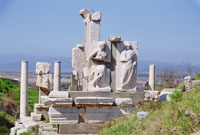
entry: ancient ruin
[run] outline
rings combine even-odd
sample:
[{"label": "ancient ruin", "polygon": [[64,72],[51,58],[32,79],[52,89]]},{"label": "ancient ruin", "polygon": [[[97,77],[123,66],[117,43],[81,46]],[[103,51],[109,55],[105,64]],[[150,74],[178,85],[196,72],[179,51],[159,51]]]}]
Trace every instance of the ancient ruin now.
[{"label": "ancient ruin", "polygon": [[[39,104],[35,105],[34,113],[32,113],[32,120],[37,121],[41,119],[41,117],[49,117],[51,124],[58,124],[58,134],[82,134],[97,133],[102,124],[107,121],[110,121],[118,117],[132,113],[139,102],[144,100],[144,93],[137,91],[137,76],[138,42],[134,41],[122,41],[120,36],[109,36],[106,41],[100,41],[100,31],[101,13],[97,12],[93,13],[91,10],[83,9],[78,13],[82,17],[85,28],[85,39],[84,44],[77,44],[75,48],[72,49],[72,80],[71,85],[68,91],[62,91],[60,85],[60,62],[55,62],[54,65],[53,88],[52,85],[52,78],[49,73],[51,64],[47,63],[36,63],[36,73],[38,76],[37,85],[40,89]],[[27,116],[22,112],[21,116]],[[23,95],[21,98],[25,98]],[[24,91],[22,87],[22,92]]]}]

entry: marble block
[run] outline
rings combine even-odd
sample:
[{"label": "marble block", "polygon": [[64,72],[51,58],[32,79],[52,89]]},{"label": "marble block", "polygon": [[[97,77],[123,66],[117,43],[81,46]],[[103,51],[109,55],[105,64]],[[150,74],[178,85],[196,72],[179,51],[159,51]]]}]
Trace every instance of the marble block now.
[{"label": "marble block", "polygon": [[96,12],[91,15],[91,20],[94,21],[101,21],[101,12]]},{"label": "marble block", "polygon": [[46,62],[37,62],[36,65],[36,74],[40,75],[44,74],[48,74],[50,72],[51,64]]},{"label": "marble block", "polygon": [[49,109],[49,113],[50,123],[53,124],[73,124],[78,123],[78,109],[75,107],[70,107],[66,108],[60,107],[55,107],[51,106]]},{"label": "marble block", "polygon": [[40,121],[42,117],[42,114],[36,114],[33,112],[31,112],[31,120],[36,121]]},{"label": "marble block", "polygon": [[101,107],[103,108],[95,107],[87,107],[85,108],[80,108],[79,111],[79,117],[81,117],[85,123],[99,123],[113,120],[114,119],[122,116],[125,115],[132,113],[136,109],[133,107],[122,108],[118,107]]},{"label": "marble block", "polygon": [[49,95],[49,98],[68,98],[69,96],[67,91],[51,91]]},{"label": "marble block", "polygon": [[72,49],[72,71],[73,75],[75,75],[74,79],[75,77],[75,80],[79,81],[78,82],[78,86],[83,85],[83,76],[84,60],[84,46],[81,44],[77,44],[75,48]]},{"label": "marble block", "polygon": [[133,105],[133,103],[131,98],[116,98],[115,101],[116,105],[121,107],[128,106],[132,107]]},{"label": "marble block", "polygon": [[107,97],[77,97],[76,99],[75,97],[75,102],[76,106],[112,106],[114,101],[113,98]]},{"label": "marble block", "polygon": [[121,37],[119,36],[109,36],[108,39],[108,41],[115,42],[120,42],[121,41]]}]

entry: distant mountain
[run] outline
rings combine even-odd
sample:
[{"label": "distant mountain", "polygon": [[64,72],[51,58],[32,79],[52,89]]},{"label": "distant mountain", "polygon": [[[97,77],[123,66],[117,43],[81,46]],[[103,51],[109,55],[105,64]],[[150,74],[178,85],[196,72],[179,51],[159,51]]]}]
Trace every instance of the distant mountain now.
[{"label": "distant mountain", "polygon": [[12,55],[6,56],[1,55],[0,58],[0,71],[20,71],[21,63],[22,60],[28,60],[29,62],[29,71],[35,71],[35,68],[36,62],[50,62],[53,68],[53,66],[54,61],[61,61],[61,66],[62,72],[70,72],[72,68],[71,67],[71,58],[69,57],[57,57],[41,56],[31,56],[20,54],[16,54]]},{"label": "distant mountain", "polygon": [[[21,61],[24,60],[28,60],[29,62],[29,71],[34,72],[35,70],[35,66],[36,62],[49,62],[52,64],[52,68],[51,68],[53,71],[53,65],[54,61],[61,61],[61,66],[62,72],[71,72],[72,68],[71,63],[71,57],[58,57],[40,56],[32,56],[20,54],[14,54],[16,55],[3,56],[5,55],[0,55],[0,71],[14,71],[19,72],[20,70]],[[158,72],[162,70],[162,69],[166,67],[173,68],[179,71],[180,72],[184,72],[184,66],[180,64],[175,64],[167,62],[148,61],[139,60],[138,63],[138,72],[141,73],[148,73],[149,71],[149,65],[151,64],[155,64],[156,66],[156,72]],[[200,66],[198,66],[199,70],[200,68],[199,68]]]}]

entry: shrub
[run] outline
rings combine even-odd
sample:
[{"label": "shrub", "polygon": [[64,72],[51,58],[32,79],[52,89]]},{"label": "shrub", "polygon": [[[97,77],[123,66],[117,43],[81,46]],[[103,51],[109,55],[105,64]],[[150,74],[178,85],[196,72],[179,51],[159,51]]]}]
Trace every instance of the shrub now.
[{"label": "shrub", "polygon": [[171,98],[171,99],[177,101],[175,102],[180,101],[181,101],[183,93],[181,92],[183,91],[174,91],[173,93],[168,96]]},{"label": "shrub", "polygon": [[195,77],[194,79],[196,80],[200,80],[200,73],[198,73]]}]

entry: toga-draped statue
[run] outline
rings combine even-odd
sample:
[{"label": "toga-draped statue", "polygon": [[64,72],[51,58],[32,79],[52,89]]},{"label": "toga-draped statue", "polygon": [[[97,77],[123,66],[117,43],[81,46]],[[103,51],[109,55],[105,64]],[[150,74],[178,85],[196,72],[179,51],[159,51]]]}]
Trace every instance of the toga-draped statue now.
[{"label": "toga-draped statue", "polygon": [[121,89],[130,89],[131,87],[133,78],[135,73],[136,61],[134,61],[134,56],[135,54],[134,49],[133,51],[130,47],[130,44],[126,44],[125,46],[125,50],[121,52],[123,53],[120,54],[121,68],[122,66],[121,71]]}]

